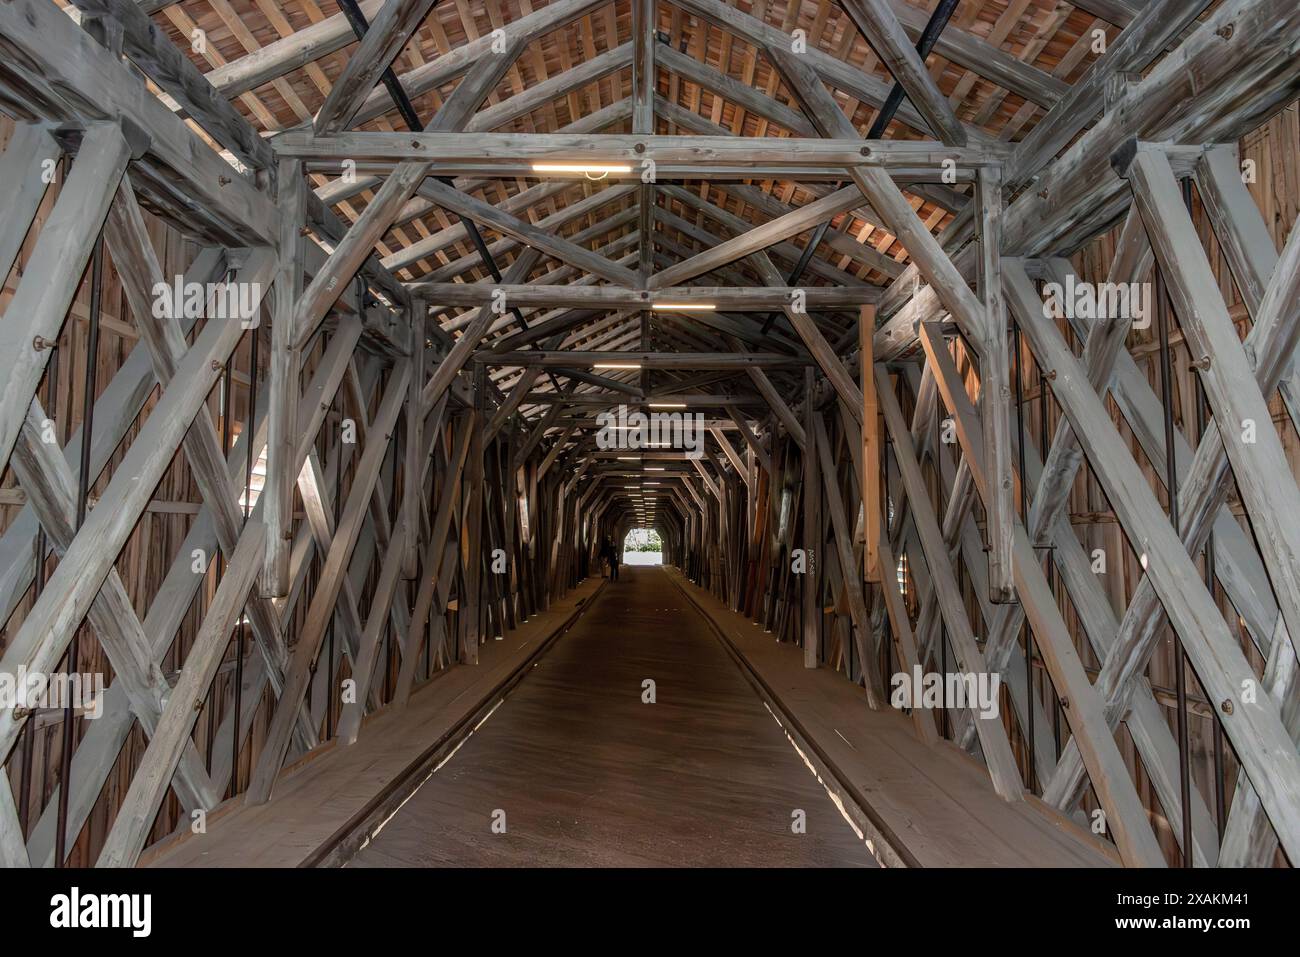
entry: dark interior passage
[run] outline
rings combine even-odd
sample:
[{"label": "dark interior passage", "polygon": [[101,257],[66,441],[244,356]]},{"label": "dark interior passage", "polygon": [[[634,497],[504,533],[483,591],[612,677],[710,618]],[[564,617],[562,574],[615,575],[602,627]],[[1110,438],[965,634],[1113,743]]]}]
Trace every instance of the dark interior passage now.
[{"label": "dark interior passage", "polygon": [[[702,620],[660,568],[624,567],[620,582],[607,584],[590,609],[492,715],[424,785],[354,860],[352,866],[489,865],[716,866],[874,866],[875,861]],[[643,681],[654,680],[655,703],[643,703]],[[806,833],[793,833],[796,809],[806,813]],[[496,811],[505,812],[505,834],[493,832]]]}]

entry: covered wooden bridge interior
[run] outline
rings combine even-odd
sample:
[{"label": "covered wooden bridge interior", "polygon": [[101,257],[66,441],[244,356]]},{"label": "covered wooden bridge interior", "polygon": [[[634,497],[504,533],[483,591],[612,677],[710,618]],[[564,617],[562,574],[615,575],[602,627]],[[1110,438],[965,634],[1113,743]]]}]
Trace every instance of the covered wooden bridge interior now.
[{"label": "covered wooden bridge interior", "polygon": [[[0,861],[7,866],[472,862],[580,860],[581,835],[548,838],[530,859],[526,797],[621,788],[608,763],[639,760],[673,787],[639,793],[643,818],[656,800],[723,804],[755,830],[790,835],[792,801],[827,801],[819,862],[1287,867],[1300,857],[1300,487],[1295,483],[1300,387],[1293,359],[1300,327],[1300,5],[1289,0],[329,0],[0,0],[0,620],[0,677],[11,691],[30,675],[102,676],[103,693],[76,703],[8,700],[0,711]],[[995,675],[993,711],[897,701],[897,675]],[[635,527],[659,532],[666,566],[601,579],[600,549]],[[628,442],[608,413],[681,421],[699,444]],[[708,823],[716,862],[752,852],[752,833]],[[511,845],[490,843],[497,809],[513,817]],[[624,862],[659,862],[649,837]],[[607,856],[619,839],[591,825]]]}]

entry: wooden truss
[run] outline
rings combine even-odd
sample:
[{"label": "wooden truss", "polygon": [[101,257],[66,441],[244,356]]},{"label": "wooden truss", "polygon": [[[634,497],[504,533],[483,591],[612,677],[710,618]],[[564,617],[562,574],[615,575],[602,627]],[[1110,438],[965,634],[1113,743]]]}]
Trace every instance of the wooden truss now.
[{"label": "wooden truss", "polygon": [[[57,673],[89,660],[111,676],[96,720],[40,706],[0,710],[0,865],[135,864],[148,845],[227,800],[268,802],[289,765],[327,742],[367,748],[367,716],[402,706],[438,670],[476,665],[481,643],[541,611],[598,568],[601,542],[650,525],[688,578],[863,689],[865,707],[890,708],[895,675],[926,671],[997,675],[1006,709],[990,719],[965,706],[907,710],[920,746],[969,749],[1008,802],[1034,795],[1113,841],[1126,865],[1263,865],[1300,859],[1300,494],[1272,405],[1300,432],[1300,229],[1279,246],[1242,177],[1237,141],[1300,94],[1300,9],[1290,0],[1161,1],[1075,4],[1114,25],[1105,53],[1049,72],[954,20],[925,50],[926,14],[905,0],[840,0],[841,56],[768,17],[716,0],[555,0],[449,44],[436,0],[365,0],[353,16],[325,16],[262,47],[230,11],[245,53],[202,57],[172,40],[203,2],[15,0],[0,6],[0,103],[13,128],[0,159],[0,273],[22,266],[0,324],[0,443],[13,513],[0,535],[1,673]],[[1132,309],[1097,317],[1052,309],[1046,292],[1088,282],[1159,289],[1162,330],[1176,322],[1205,405],[1197,428],[1141,371]],[[131,342],[77,410],[61,399],[57,375],[84,313],[96,368],[104,266],[111,265]],[[611,447],[605,414],[619,408],[699,421],[698,449]],[[180,533],[165,535],[147,585],[127,567],[163,486],[193,489]],[[1114,522],[1109,562],[1139,568],[1131,590],[1111,587],[1073,521],[1081,491]],[[1190,774],[1187,683],[1197,690],[1228,784],[1212,795]],[[596,22],[603,41],[551,71],[545,44]],[[739,77],[685,37],[686,23],[744,53]],[[34,740],[62,739],[53,788],[32,784]],[[1033,126],[1016,140],[985,128],[1007,96]],[[1100,276],[1076,255],[1108,232],[1113,252]],[[998,91],[978,112],[954,108],[980,78]],[[1178,716],[1158,682],[1172,637]],[[250,290],[246,315],[222,313],[222,289]],[[857,113],[883,118],[892,135],[864,137]],[[442,41],[406,63],[427,23]],[[273,89],[296,118],[280,121],[261,89]],[[1225,260],[1236,300],[1215,280],[1216,255]],[[179,277],[164,232],[188,251]],[[314,113],[291,74],[316,85]]]}]

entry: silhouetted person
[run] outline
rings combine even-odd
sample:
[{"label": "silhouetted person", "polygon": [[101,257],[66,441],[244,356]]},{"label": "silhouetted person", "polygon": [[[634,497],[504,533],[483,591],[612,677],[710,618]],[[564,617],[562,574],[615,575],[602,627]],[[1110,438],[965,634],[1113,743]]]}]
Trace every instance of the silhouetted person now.
[{"label": "silhouetted person", "polygon": [[602,545],[600,554],[602,559],[609,564],[609,577],[611,582],[618,580],[618,576],[619,566],[617,552],[612,539],[607,537]]}]

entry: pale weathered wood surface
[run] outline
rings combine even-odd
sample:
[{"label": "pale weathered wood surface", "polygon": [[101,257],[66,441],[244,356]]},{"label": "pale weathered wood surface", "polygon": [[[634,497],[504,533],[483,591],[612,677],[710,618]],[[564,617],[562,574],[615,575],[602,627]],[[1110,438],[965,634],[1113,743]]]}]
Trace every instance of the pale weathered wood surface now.
[{"label": "pale weathered wood surface", "polygon": [[[503,634],[563,600],[633,528],[655,528],[668,564],[780,651],[773,677],[879,705],[899,669],[996,671],[1007,689],[996,722],[956,706],[911,716],[921,753],[963,750],[1012,808],[990,812],[1012,841],[1039,800],[1076,822],[1102,814],[1124,864],[1287,864],[1300,854],[1299,379],[1290,365],[1300,336],[1300,119],[1296,0],[965,0],[813,0],[784,6],[724,0],[385,0],[350,9],[222,0],[13,0],[0,6],[0,165],[14,185],[0,203],[0,445],[10,450],[0,493],[0,667],[105,674],[104,718],[54,706],[0,710],[0,862],[123,862],[228,795],[262,802],[304,759],[387,747],[362,729],[398,718],[419,678],[479,680]],[[717,762],[641,814],[638,834],[677,833],[694,814],[743,842],[742,820],[769,812],[760,783],[784,787],[781,769],[736,764]],[[584,667],[701,668],[722,682],[683,612],[671,657],[576,658],[567,681],[533,684],[535,717],[563,722],[554,700],[605,701]],[[617,406],[708,415],[696,450],[608,448],[598,415]],[[1158,317],[1043,309],[1048,283],[1153,282]],[[940,800],[962,789],[938,774],[897,799],[896,813],[966,820]],[[815,737],[855,768],[854,733],[875,734],[855,699]],[[257,308],[236,326],[210,287],[196,316],[180,279],[243,286]],[[887,822],[849,811],[887,865],[917,860]],[[642,651],[647,582],[619,619]],[[692,713],[745,701],[731,681],[703,691]],[[620,163],[624,169],[535,171],[537,160]],[[714,815],[712,785],[722,787],[742,821]],[[267,543],[235,546],[263,521]],[[646,776],[624,761],[622,787]]]},{"label": "pale weathered wood surface", "polygon": [[317,756],[281,772],[272,801],[261,805],[244,805],[241,799],[225,804],[212,815],[206,835],[184,834],[154,846],[140,861],[145,866],[232,866],[293,867],[311,853],[431,744],[473,709],[475,703],[504,677],[599,587],[599,579],[590,579],[500,641],[486,642],[478,668],[452,668],[412,694],[406,709],[386,711],[363,724],[357,745],[344,747],[332,742]]},{"label": "pale weathered wood surface", "polygon": [[[514,692],[357,856],[352,866],[871,866],[875,861],[794,750],[699,615],[659,568],[627,566]],[[796,809],[806,812],[806,834],[791,831]],[[655,681],[655,704],[643,703],[643,680]],[[492,832],[493,812],[505,812],[506,833]]]},{"label": "pale weathered wood surface", "polygon": [[[831,670],[799,668],[799,648],[774,641],[760,626],[727,609],[715,597],[684,581],[684,586],[809,737],[824,751],[923,866],[1116,866],[1119,858],[1113,850],[1034,798],[1007,803],[995,793],[985,769],[946,740],[928,748],[919,741],[908,717],[891,708],[869,710],[862,693]],[[675,569],[664,573],[681,579]]]}]

